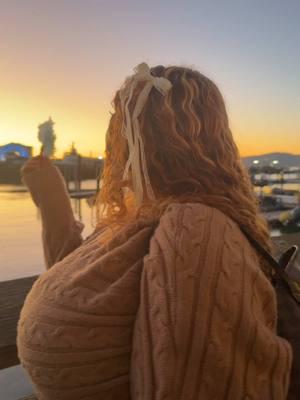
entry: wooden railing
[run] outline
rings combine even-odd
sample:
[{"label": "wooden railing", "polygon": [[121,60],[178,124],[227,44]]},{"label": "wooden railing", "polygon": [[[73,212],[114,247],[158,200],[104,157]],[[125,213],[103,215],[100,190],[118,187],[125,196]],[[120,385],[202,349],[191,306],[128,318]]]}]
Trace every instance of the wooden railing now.
[{"label": "wooden railing", "polygon": [[16,340],[17,326],[20,313],[22,307],[26,296],[38,276],[33,277],[30,277],[13,280],[2,282],[0,282],[0,369],[7,368],[19,364],[19,360],[17,354]]}]

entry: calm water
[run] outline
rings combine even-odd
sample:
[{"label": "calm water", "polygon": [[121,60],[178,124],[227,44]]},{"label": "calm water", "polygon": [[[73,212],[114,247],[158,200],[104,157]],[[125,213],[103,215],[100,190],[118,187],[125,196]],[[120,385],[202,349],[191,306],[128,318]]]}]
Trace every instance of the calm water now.
[{"label": "calm water", "polygon": [[[41,233],[41,223],[38,211],[31,199],[29,193],[4,193],[3,190],[16,189],[20,189],[22,186],[0,185],[0,281],[3,281],[38,274],[45,270],[42,250]],[[86,225],[82,235],[85,237],[92,232],[92,212],[85,199],[80,200],[71,200],[76,219],[80,220]],[[96,185],[94,181],[85,181],[82,185],[83,188],[89,188],[94,189]]]}]

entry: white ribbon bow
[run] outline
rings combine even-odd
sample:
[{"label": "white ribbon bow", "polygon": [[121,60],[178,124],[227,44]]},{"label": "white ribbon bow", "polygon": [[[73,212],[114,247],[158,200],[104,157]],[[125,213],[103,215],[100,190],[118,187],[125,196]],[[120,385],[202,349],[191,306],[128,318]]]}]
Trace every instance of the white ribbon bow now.
[{"label": "white ribbon bow", "polygon": [[[134,69],[135,74],[126,81],[123,87],[120,91],[120,98],[123,117],[122,135],[125,136],[128,142],[129,153],[129,157],[125,167],[123,179],[128,179],[129,169],[131,166],[132,182],[137,204],[140,205],[143,200],[143,178],[148,199],[155,200],[155,196],[150,181],[146,161],[144,146],[140,130],[138,119],[145,105],[152,87],[155,87],[164,97],[172,87],[171,81],[163,77],[155,77],[151,74],[149,66],[145,63],[141,63]],[[139,82],[146,82],[138,96],[132,115],[129,110],[129,106],[134,90]]]},{"label": "white ribbon bow", "polygon": [[151,74],[149,66],[145,63],[140,63],[134,70],[136,74],[134,77],[137,81],[146,81],[151,82],[154,87],[163,95],[165,96],[172,86],[171,82],[167,79],[163,77],[156,77],[152,75]]}]

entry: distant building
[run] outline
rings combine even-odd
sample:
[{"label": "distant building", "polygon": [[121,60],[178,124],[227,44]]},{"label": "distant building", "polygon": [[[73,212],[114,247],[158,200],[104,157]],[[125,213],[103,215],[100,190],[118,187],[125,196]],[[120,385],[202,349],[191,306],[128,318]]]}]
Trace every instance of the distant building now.
[{"label": "distant building", "polygon": [[0,161],[5,161],[5,160],[13,157],[16,158],[30,158],[32,155],[32,147],[30,146],[26,146],[19,143],[9,143],[0,147]]},{"label": "distant building", "polygon": [[76,164],[78,163],[78,159],[81,158],[81,157],[76,148],[74,143],[73,141],[69,151],[64,153],[63,157],[63,161],[66,163],[74,164],[75,162]]}]

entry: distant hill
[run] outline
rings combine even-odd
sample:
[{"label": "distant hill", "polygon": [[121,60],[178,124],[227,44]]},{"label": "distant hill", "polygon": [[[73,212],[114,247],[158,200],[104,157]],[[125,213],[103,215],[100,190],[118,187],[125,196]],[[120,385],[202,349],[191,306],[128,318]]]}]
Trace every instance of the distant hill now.
[{"label": "distant hill", "polygon": [[243,159],[247,167],[249,167],[256,164],[252,162],[258,159],[259,163],[259,167],[260,166],[272,165],[272,162],[277,161],[279,162],[277,163],[273,163],[274,166],[283,167],[300,167],[300,155],[298,155],[287,153],[268,153],[270,154],[265,154],[256,156],[244,157]]}]

